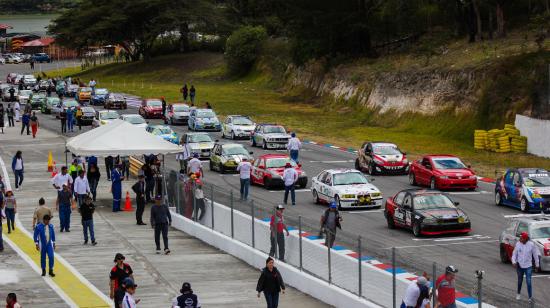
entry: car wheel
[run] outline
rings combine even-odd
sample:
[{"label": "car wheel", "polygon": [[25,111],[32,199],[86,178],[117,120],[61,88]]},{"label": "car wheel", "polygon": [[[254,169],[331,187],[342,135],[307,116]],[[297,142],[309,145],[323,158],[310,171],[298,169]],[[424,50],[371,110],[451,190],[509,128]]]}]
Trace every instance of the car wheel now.
[{"label": "car wheel", "polygon": [[302,189],[305,189],[307,186],[307,178],[306,181],[303,181],[299,183],[299,187]]},{"label": "car wheel", "polygon": [[267,144],[265,141],[264,139],[262,147],[265,151],[266,150],[268,149]]},{"label": "car wheel", "polygon": [[501,262],[506,264],[507,263],[511,262],[510,261],[508,257],[508,255],[505,248],[503,244],[501,244],[500,247],[500,254],[499,252]]},{"label": "car wheel", "polygon": [[386,215],[386,219],[388,228],[391,229],[395,229],[395,223],[393,217],[393,215],[392,217],[389,213],[387,214]]},{"label": "car wheel", "polygon": [[495,203],[497,206],[501,206],[503,205],[502,201],[502,197],[500,193],[501,192],[496,191],[495,194]]},{"label": "car wheel", "polygon": [[410,172],[409,175],[409,184],[415,186],[417,185],[416,179],[414,173]]},{"label": "car wheel", "polygon": [[273,187],[272,182],[271,184],[271,179],[267,177],[265,177],[264,180],[264,187],[269,190],[270,189],[274,188]]},{"label": "car wheel", "polygon": [[355,161],[355,169],[361,171],[360,163],[358,157]]},{"label": "car wheel", "polygon": [[236,139],[235,135],[233,131],[231,131],[231,139],[234,140]]},{"label": "car wheel", "polygon": [[421,228],[419,223],[415,222],[414,221],[412,228],[413,235],[416,237],[420,237],[421,235]]},{"label": "car wheel", "polygon": [[225,139],[226,137],[225,132],[226,131],[222,129],[222,139]]},{"label": "car wheel", "polygon": [[313,199],[314,204],[320,204],[320,199],[319,199],[317,191],[314,189],[312,193]]},{"label": "car wheel", "polygon": [[225,174],[226,172],[226,170],[222,163],[220,162],[218,166],[220,173]]},{"label": "car wheel", "polygon": [[376,172],[375,168],[372,163],[369,163],[368,166],[368,173],[371,175],[375,175]]},{"label": "car wheel", "polygon": [[334,201],[336,204],[338,208],[338,210],[339,210],[343,209],[341,208],[340,199],[338,195],[335,195],[334,197]]},{"label": "car wheel", "polygon": [[520,205],[520,207],[521,211],[526,212],[530,211],[529,210],[529,206],[528,202],[524,196],[521,200]]},{"label": "car wheel", "polygon": [[435,177],[432,177],[430,181],[430,189],[435,190],[437,189],[437,185],[436,182]]}]

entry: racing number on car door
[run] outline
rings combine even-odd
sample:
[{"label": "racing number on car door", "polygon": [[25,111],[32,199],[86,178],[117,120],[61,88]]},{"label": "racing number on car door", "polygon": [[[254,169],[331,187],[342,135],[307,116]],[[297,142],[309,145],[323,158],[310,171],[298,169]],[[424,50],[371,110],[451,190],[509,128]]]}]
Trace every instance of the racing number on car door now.
[{"label": "racing number on car door", "polygon": [[407,226],[411,226],[412,224],[411,216],[412,206],[412,199],[411,195],[407,195],[404,199],[402,208],[401,206],[400,208],[401,214],[401,219],[402,217],[401,223]]}]

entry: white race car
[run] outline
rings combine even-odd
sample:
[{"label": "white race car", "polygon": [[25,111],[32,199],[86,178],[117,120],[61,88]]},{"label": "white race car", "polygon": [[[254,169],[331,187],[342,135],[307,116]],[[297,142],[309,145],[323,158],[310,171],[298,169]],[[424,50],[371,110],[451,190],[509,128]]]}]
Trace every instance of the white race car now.
[{"label": "white race car", "polygon": [[250,118],[246,116],[236,115],[228,115],[222,125],[222,138],[228,138],[235,139],[240,138],[249,139],[251,135],[255,128],[255,124]]},{"label": "white race car", "polygon": [[361,209],[380,208],[383,204],[383,199],[382,194],[378,188],[370,183],[363,173],[357,170],[349,169],[329,169],[323,171],[313,178],[311,188],[313,199],[316,204],[323,203],[328,203],[334,200],[340,209]]}]

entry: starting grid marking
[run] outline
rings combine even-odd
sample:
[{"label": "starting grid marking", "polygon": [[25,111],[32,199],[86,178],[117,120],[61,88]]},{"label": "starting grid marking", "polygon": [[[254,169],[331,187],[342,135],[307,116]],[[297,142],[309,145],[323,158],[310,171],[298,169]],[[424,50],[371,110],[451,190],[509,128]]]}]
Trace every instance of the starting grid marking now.
[{"label": "starting grid marking", "polygon": [[481,235],[475,234],[477,235],[468,236],[452,237],[446,238],[428,239],[414,238],[411,240],[416,241],[427,241],[440,242],[459,241],[469,240],[484,239],[488,239],[492,238],[489,236]]}]

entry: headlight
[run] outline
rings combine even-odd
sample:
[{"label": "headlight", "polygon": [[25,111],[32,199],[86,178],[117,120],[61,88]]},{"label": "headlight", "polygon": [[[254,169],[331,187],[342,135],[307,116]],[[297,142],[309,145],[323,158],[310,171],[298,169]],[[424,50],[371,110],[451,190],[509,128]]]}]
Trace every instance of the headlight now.
[{"label": "headlight", "polygon": [[101,120],[101,124],[103,124],[103,125],[107,123],[105,122],[107,121]]},{"label": "headlight", "polygon": [[431,217],[429,218],[425,218],[423,219],[423,223],[432,224],[437,222],[437,219]]},{"label": "headlight", "polygon": [[469,217],[464,215],[460,215],[458,219],[459,222],[465,223],[469,222]]},{"label": "headlight", "polygon": [[301,175],[300,173],[300,177],[307,177],[307,175],[305,171],[302,171]]},{"label": "headlight", "polygon": [[408,164],[408,160],[407,159],[403,159],[402,162],[404,164]]},{"label": "headlight", "polygon": [[342,197],[344,199],[354,199],[356,197],[355,194],[343,194]]},{"label": "headlight", "polygon": [[440,179],[447,179],[450,177],[446,176],[439,176]]},{"label": "headlight", "polygon": [[477,179],[477,176],[473,175],[468,178],[472,179]]},{"label": "headlight", "polygon": [[376,197],[377,198],[382,196],[381,192],[373,192],[375,193],[370,193],[370,196],[374,198]]}]

